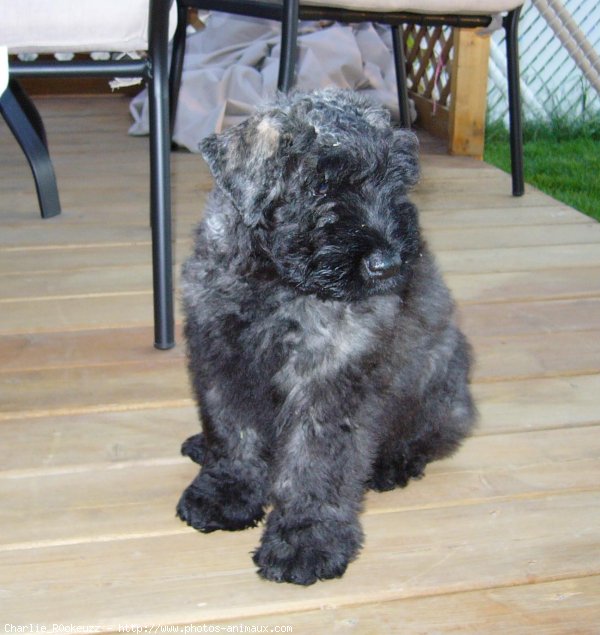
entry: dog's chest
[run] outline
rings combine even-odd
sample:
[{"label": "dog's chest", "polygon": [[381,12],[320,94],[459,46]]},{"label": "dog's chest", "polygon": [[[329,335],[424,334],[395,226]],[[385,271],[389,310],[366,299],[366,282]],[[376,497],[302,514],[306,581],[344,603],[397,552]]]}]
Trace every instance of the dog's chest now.
[{"label": "dog's chest", "polygon": [[281,352],[280,366],[273,379],[278,388],[288,391],[300,384],[315,381],[321,381],[337,376],[346,369],[359,366],[372,356],[382,346],[382,335],[393,328],[399,299],[391,297],[372,299],[367,306],[356,307],[342,302],[325,302],[309,297],[298,299],[279,309],[274,316],[273,326],[286,322],[287,329],[272,330],[272,341],[278,341]]}]

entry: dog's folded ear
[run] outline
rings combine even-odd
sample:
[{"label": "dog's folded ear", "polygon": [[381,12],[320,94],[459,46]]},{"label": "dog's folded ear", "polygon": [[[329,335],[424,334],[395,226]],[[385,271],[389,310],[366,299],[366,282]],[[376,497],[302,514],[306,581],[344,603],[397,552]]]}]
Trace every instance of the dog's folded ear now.
[{"label": "dog's folded ear", "polygon": [[417,184],[420,176],[419,157],[419,142],[416,134],[408,130],[399,128],[394,130],[393,135],[393,149],[396,166],[404,183],[410,188]]},{"label": "dog's folded ear", "polygon": [[208,164],[217,185],[228,195],[235,206],[243,215],[246,222],[251,225],[257,223],[265,207],[277,195],[280,181],[277,177],[279,166],[276,160],[281,140],[280,124],[275,116],[270,117],[263,115],[251,117],[242,123],[221,133],[208,136],[201,142],[199,147],[204,158]]}]

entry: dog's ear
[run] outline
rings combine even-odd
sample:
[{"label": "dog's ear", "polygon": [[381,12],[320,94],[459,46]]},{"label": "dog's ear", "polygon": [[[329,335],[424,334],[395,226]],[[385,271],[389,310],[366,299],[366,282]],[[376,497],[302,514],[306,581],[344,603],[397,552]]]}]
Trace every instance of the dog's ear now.
[{"label": "dog's ear", "polygon": [[402,179],[408,188],[413,187],[418,181],[420,176],[419,155],[419,143],[416,134],[406,129],[395,129],[393,132],[393,150],[395,163]]},{"label": "dog's ear", "polygon": [[380,107],[373,107],[366,108],[363,115],[366,121],[372,126],[381,130],[387,130],[390,126],[391,117],[389,111]]},{"label": "dog's ear", "polygon": [[259,221],[265,206],[277,196],[280,179],[277,176],[279,166],[276,159],[281,139],[280,127],[277,118],[262,114],[251,117],[242,123],[219,134],[210,135],[201,142],[199,148],[211,171],[217,184],[230,198],[235,206],[243,215],[245,222],[252,226]]}]

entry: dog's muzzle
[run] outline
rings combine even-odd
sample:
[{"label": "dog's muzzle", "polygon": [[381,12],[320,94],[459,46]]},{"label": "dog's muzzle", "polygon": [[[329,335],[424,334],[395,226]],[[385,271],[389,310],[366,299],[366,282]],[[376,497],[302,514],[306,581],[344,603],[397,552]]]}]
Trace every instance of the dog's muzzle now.
[{"label": "dog's muzzle", "polygon": [[398,274],[401,268],[402,260],[399,254],[389,250],[376,250],[364,259],[364,264],[368,277],[374,280],[386,280]]}]

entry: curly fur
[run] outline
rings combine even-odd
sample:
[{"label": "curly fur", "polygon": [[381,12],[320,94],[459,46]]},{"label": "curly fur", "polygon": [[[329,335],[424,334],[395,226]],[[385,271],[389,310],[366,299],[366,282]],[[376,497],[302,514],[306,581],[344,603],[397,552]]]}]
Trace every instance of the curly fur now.
[{"label": "curly fur", "polygon": [[476,415],[468,387],[471,350],[455,323],[453,302],[419,230],[417,210],[407,197],[419,174],[416,137],[408,131],[391,128],[388,113],[349,91],[327,90],[281,97],[238,126],[204,141],[201,148],[216,181],[196,236],[195,250],[183,268],[183,296],[190,377],[198,401],[203,432],[185,442],[181,451],[203,466],[182,496],[176,511],[183,520],[200,531],[235,530],[255,526],[272,506],[254,561],[262,578],[304,584],[342,575],[361,547],[363,536],[359,519],[365,489],[388,490],[422,476],[427,463],[452,454],[471,429]]}]

